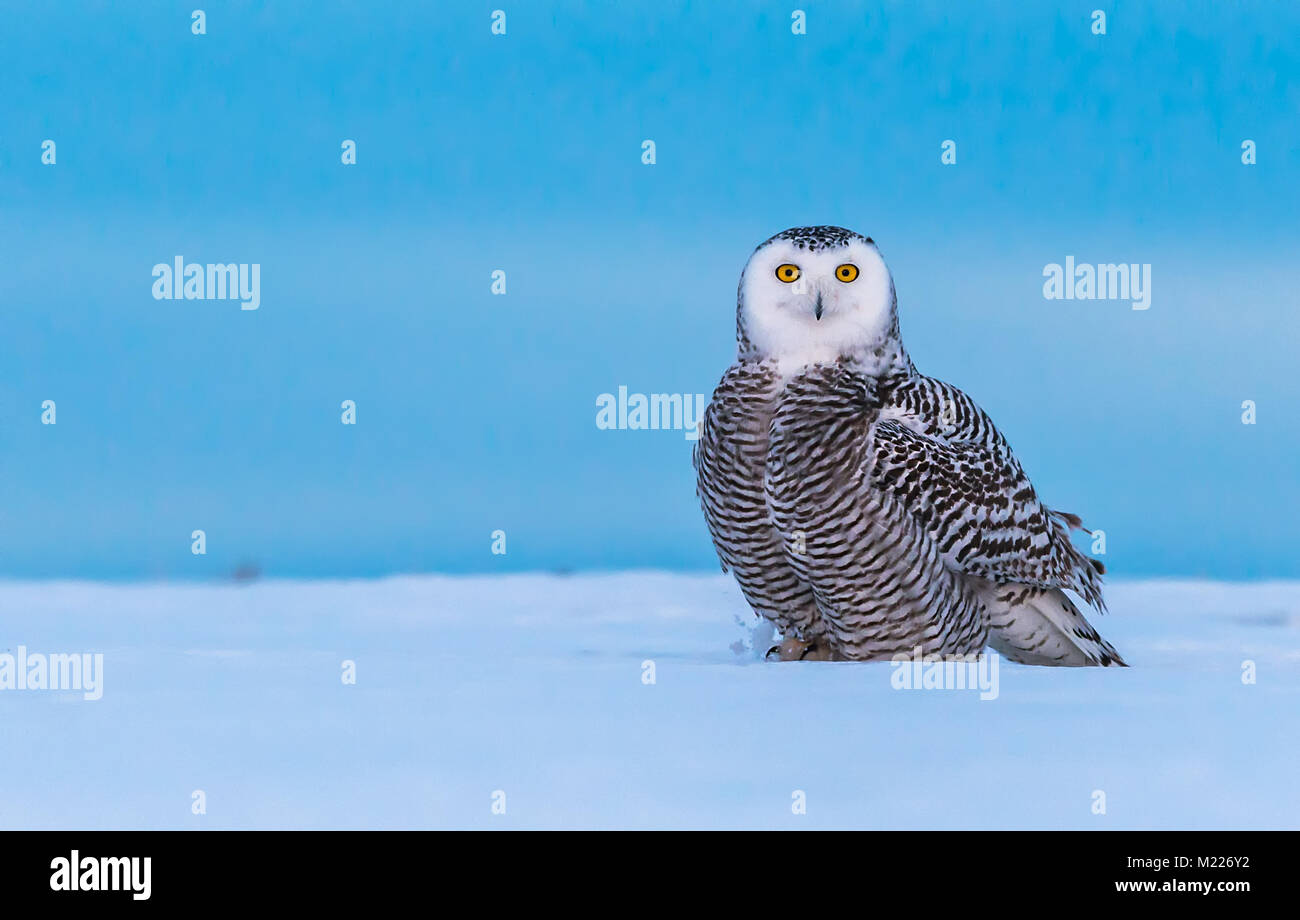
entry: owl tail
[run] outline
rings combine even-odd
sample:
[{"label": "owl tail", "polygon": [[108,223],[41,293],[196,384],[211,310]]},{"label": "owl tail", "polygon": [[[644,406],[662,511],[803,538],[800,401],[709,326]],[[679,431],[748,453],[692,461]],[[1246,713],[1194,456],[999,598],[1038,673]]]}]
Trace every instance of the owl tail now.
[{"label": "owl tail", "polygon": [[989,645],[1005,658],[1018,663],[1033,665],[1077,667],[1086,666],[1127,666],[1115,648],[1100,636],[1066,594],[1061,589],[1045,589],[1016,583],[996,584],[982,580],[980,592],[990,616]]}]

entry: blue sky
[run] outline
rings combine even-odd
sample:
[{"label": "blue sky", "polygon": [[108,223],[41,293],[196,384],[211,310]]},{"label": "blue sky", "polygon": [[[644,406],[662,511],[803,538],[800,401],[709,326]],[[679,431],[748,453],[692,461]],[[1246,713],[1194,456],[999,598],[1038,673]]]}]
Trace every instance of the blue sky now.
[{"label": "blue sky", "polygon": [[[677,431],[599,431],[595,397],[617,390],[708,394],[733,356],[735,281],[753,245],[786,226],[833,222],[874,236],[895,273],[904,338],[919,369],[962,386],[994,416],[1046,501],[1104,529],[1113,576],[1297,577],[1296,283],[1300,153],[1300,8],[1276,3],[948,4],[806,3],[807,35],[790,34],[791,3],[206,3],[207,35],[190,34],[190,3],[0,5],[0,478],[0,575],[219,578],[245,562],[285,576],[646,567],[705,569],[717,565],[696,503],[689,442]],[[261,309],[244,313],[234,302],[153,300],[151,267],[180,255],[191,261],[261,263]],[[1043,299],[1042,267],[1065,260],[1152,264],[1153,306]],[[358,425],[340,425],[341,400],[357,401]],[[357,141],[357,165],[339,163],[342,139]],[[207,531],[207,556],[190,554],[193,529]],[[1107,35],[1091,34],[1092,8],[1107,11]],[[489,33],[495,7],[507,11],[507,35]],[[940,165],[943,140],[957,141],[958,164]],[[508,294],[489,293],[494,269],[507,271]],[[1257,142],[1258,164],[1241,165],[1242,140]],[[57,401],[57,425],[39,423],[45,399]],[[1256,401],[1258,424],[1241,424],[1241,402]],[[507,531],[507,555],[489,552],[496,528]],[[41,165],[44,139],[57,142],[57,165]],[[641,164],[642,140],[656,141],[657,163]]]}]

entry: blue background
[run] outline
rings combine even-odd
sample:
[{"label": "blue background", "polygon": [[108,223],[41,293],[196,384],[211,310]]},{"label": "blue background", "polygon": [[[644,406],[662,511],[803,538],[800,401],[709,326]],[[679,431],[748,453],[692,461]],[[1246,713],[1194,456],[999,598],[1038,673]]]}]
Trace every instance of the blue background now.
[{"label": "blue background", "polygon": [[[618,390],[709,394],[733,355],[735,282],[754,244],[790,225],[837,223],[874,236],[896,275],[904,338],[919,369],[962,386],[995,417],[1046,501],[1106,530],[1113,575],[1297,576],[1296,282],[1300,149],[1300,6],[1277,3],[862,4],[806,1],[808,35],[791,35],[789,3],[187,3],[3,3],[0,19],[0,575],[219,578],[248,562],[275,576],[649,567],[703,569],[717,566],[694,495],[689,443],[679,431],[598,431],[595,397]],[[246,313],[231,301],[154,301],[151,267],[179,255],[196,262],[261,262],[262,309]],[[1065,260],[1152,263],[1152,309],[1135,313],[1122,301],[1044,301],[1042,267]],[[492,8],[507,9],[507,35],[489,34]],[[1090,9],[1108,11],[1108,35],[1091,34]],[[358,425],[340,425],[341,400],[357,400]],[[340,165],[342,139],[357,140],[358,165]],[[190,34],[190,10],[207,10],[207,35]],[[490,295],[492,270],[508,272],[508,295]],[[958,165],[940,165],[940,144],[957,140]],[[507,531],[509,554],[492,556],[490,532]],[[1258,143],[1258,166],[1239,162],[1244,138]],[[58,425],[39,423],[44,399],[58,402]],[[57,141],[58,165],[40,164],[43,139]],[[190,554],[194,528],[208,533],[208,555]],[[1240,423],[1244,399],[1258,403],[1258,425]],[[657,142],[657,165],[640,163],[645,138]]]}]

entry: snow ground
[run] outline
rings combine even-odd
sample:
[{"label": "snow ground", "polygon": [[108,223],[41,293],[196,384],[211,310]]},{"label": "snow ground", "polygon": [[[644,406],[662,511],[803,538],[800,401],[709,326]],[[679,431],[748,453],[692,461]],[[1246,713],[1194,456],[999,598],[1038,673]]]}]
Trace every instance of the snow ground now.
[{"label": "snow ground", "polygon": [[[0,828],[490,828],[555,827],[970,828],[1295,828],[1299,825],[1300,582],[1236,584],[1190,581],[1117,582],[1107,588],[1111,614],[1093,620],[1134,667],[1130,669],[1037,669],[1001,662],[998,699],[984,701],[974,692],[893,690],[890,664],[765,663],[747,648],[753,620],[729,576],[637,572],[587,576],[397,577],[373,581],[264,581],[248,584],[0,582],[0,651],[104,653],[104,698],[49,691],[0,691],[5,753],[0,760]],[[191,814],[191,791],[205,791],[207,815]],[[341,682],[342,660],[356,661],[356,685]],[[493,791],[506,793],[506,815],[491,814]],[[1106,792],[1106,815],[1092,814],[1094,789]],[[806,793],[807,814],[792,814],[793,791]],[[1258,683],[1241,682],[1246,659],[1256,662]],[[655,662],[655,684],[641,682],[645,660]]]}]

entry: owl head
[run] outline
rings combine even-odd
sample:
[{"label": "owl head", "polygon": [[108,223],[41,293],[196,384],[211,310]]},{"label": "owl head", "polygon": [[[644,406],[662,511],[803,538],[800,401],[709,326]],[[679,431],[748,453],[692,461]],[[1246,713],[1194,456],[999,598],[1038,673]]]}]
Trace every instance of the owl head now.
[{"label": "owl head", "polygon": [[898,332],[894,286],[891,274],[872,239],[833,225],[789,229],[770,238],[754,251],[741,276],[738,298],[738,337],[742,356],[759,360],[773,359],[790,366],[832,362],[841,358],[862,360],[903,357]]}]

